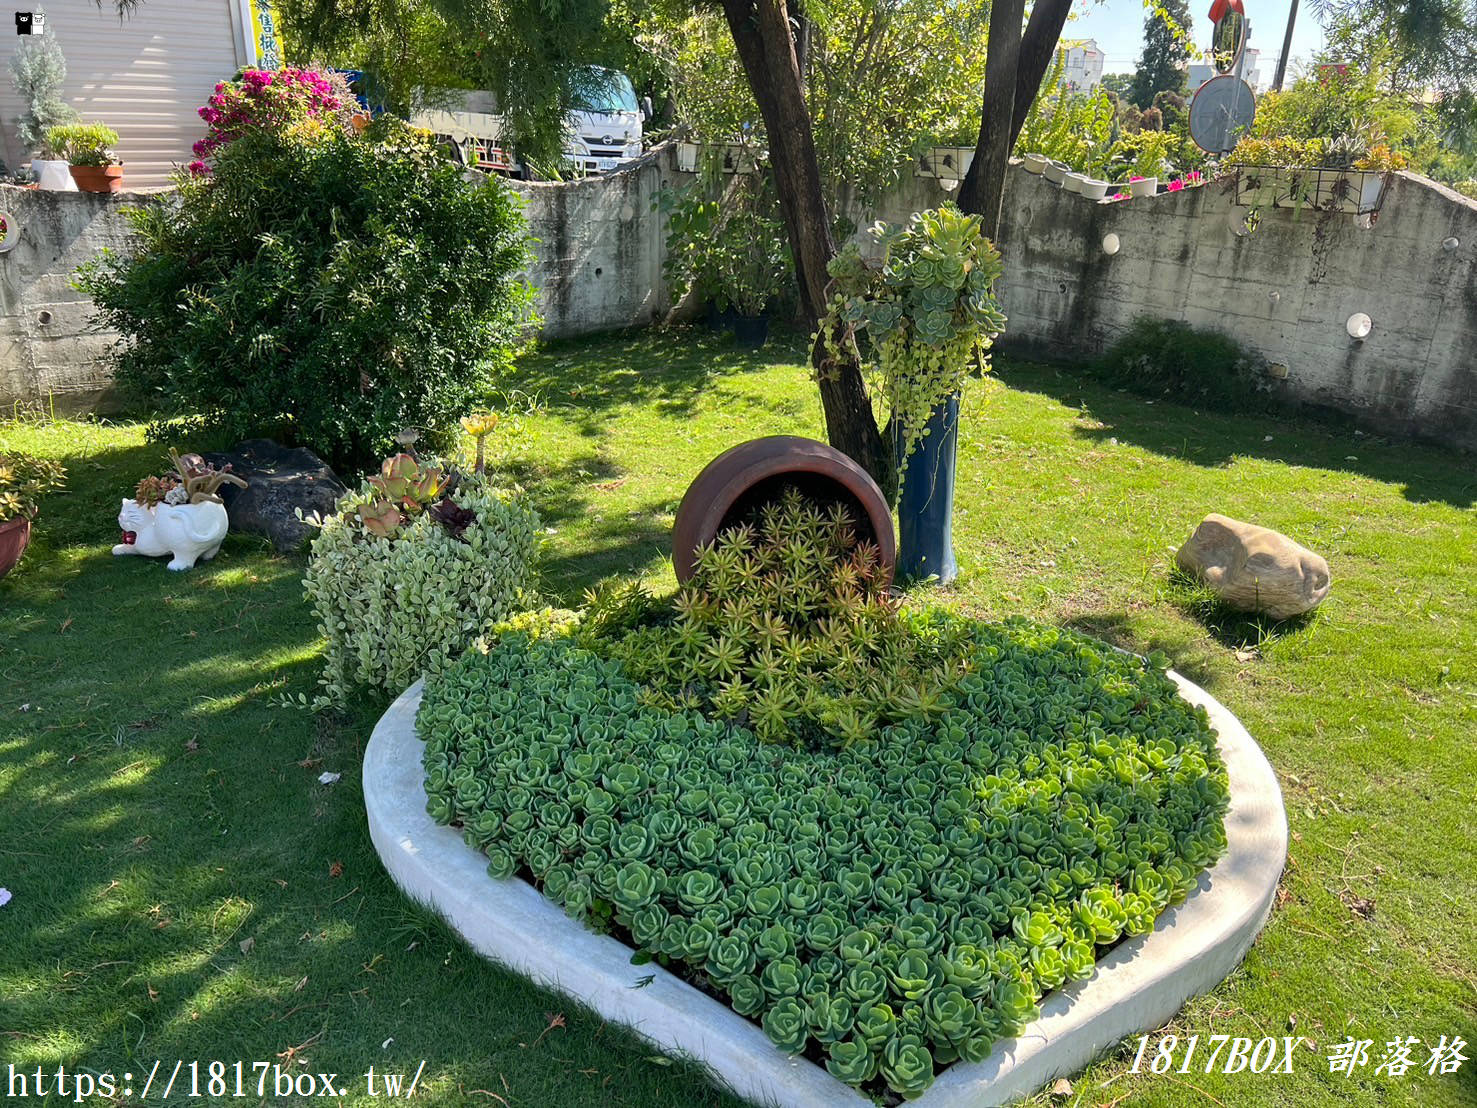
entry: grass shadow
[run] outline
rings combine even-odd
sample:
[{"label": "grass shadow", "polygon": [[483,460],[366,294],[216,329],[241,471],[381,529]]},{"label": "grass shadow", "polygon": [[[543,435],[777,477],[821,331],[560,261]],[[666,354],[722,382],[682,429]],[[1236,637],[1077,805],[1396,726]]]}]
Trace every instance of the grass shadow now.
[{"label": "grass shadow", "polygon": [[1073,428],[1076,436],[1096,443],[1112,439],[1206,467],[1224,467],[1239,459],[1251,458],[1360,475],[1394,486],[1412,503],[1443,502],[1463,510],[1477,505],[1477,457],[1456,450],[1357,431],[1351,422],[1330,412],[1327,416],[1217,412],[1194,409],[1168,397],[1150,399],[1094,380],[1088,368],[1027,362],[1001,362],[1000,377],[1013,388],[1044,394],[1064,405],[1092,413],[1097,426]]},{"label": "grass shadow", "polygon": [[1264,615],[1242,611],[1229,607],[1208,585],[1175,566],[1171,569],[1162,596],[1170,603],[1200,624],[1220,644],[1232,650],[1259,650],[1278,640],[1296,637],[1310,628],[1316,618],[1314,612],[1280,620]]}]

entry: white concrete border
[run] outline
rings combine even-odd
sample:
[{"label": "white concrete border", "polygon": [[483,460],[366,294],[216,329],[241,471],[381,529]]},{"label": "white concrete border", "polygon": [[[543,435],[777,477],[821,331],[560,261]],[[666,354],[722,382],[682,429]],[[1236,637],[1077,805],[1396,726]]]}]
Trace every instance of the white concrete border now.
[{"label": "white concrete border", "polygon": [[[796,1108],[870,1103],[817,1065],[781,1054],[757,1026],[657,965],[631,966],[631,950],[615,939],[588,931],[524,881],[491,879],[483,858],[452,829],[436,825],[426,813],[420,741],[413,726],[423,686],[418,682],[398,698],[377,724],[364,757],[363,785],[371,838],[392,878],[411,898],[435,909],[480,953],[538,982],[582,1001],[603,1016],[633,1029],[663,1050],[696,1058],[739,1094],[756,1102]],[[1122,1039],[1160,1027],[1190,998],[1214,988],[1240,962],[1267,917],[1286,856],[1287,826],[1280,787],[1265,757],[1240,722],[1204,690],[1171,672],[1186,699],[1207,709],[1229,774],[1231,801],[1224,823],[1230,850],[1182,904],[1161,914],[1153,933],[1120,943],[1098,962],[1092,977],[1049,995],[1040,1016],[1015,1039],[1000,1042],[984,1063],[951,1065],[916,1103],[921,1108],[959,1108],[1000,1104],[1028,1095],[1057,1076],[1069,1075]],[[651,975],[651,984],[637,989],[638,979]]]}]

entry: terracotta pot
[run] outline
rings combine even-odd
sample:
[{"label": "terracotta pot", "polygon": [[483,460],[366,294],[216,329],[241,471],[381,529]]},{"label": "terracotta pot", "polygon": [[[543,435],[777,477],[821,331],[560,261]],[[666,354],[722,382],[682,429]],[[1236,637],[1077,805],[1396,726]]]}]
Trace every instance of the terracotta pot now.
[{"label": "terracotta pot", "polygon": [[31,534],[31,520],[22,516],[0,523],[0,578],[6,576],[17,564],[28,545]]},{"label": "terracotta pot", "polygon": [[861,540],[876,542],[886,582],[890,583],[897,555],[891,512],[877,484],[855,461],[822,442],[794,436],[772,436],[747,441],[726,451],[708,464],[691,484],[678,508],[673,535],[673,564],[679,584],[687,582],[693,574],[695,551],[711,542],[723,530],[751,519],[763,505],[775,499],[787,487],[796,486],[808,497],[824,505],[840,502],[849,508]]},{"label": "terracotta pot", "polygon": [[123,184],[123,166],[115,164],[101,167],[72,165],[69,172],[81,191],[100,193],[109,193],[121,191]]}]

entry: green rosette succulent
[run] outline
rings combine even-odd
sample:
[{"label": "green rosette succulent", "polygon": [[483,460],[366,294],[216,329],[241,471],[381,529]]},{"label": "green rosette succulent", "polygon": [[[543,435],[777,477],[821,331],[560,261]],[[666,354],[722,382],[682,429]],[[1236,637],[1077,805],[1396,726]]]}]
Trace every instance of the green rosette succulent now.
[{"label": "green rosette succulent", "polygon": [[794,996],[786,996],[777,1001],[765,1012],[762,1022],[764,1031],[780,1050],[788,1054],[797,1054],[804,1050],[809,1034],[808,1016],[804,1004]]},{"label": "green rosette succulent", "polygon": [[828,1049],[827,1070],[837,1079],[847,1084],[859,1086],[871,1081],[877,1074],[880,1057],[868,1043],[854,1039],[830,1043]]}]

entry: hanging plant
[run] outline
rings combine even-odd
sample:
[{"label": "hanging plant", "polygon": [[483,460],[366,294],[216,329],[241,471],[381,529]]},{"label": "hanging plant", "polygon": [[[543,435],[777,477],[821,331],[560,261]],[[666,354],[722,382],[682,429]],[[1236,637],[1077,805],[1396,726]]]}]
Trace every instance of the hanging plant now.
[{"label": "hanging plant", "polygon": [[850,346],[868,376],[869,393],[886,409],[878,413],[879,426],[889,424],[901,447],[900,478],[909,458],[927,431],[925,426],[932,412],[961,387],[972,371],[988,372],[988,350],[1007,322],[993,291],[1003,269],[999,253],[981,231],[981,219],[949,205],[915,214],[906,225],[875,224],[868,230],[869,250],[851,242],[829,265],[834,292],[820,330],[834,355]]}]

